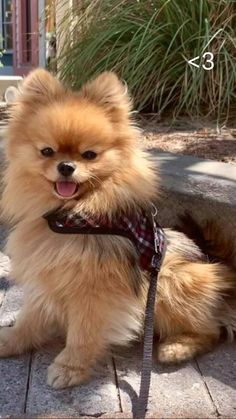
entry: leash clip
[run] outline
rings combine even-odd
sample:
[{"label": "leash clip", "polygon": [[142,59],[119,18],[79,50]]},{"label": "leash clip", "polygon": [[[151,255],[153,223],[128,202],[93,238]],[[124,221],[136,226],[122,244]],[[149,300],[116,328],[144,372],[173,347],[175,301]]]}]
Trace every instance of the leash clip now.
[{"label": "leash clip", "polygon": [[152,209],[152,213],[151,211],[152,216],[153,228],[154,237],[154,241],[155,253],[158,254],[159,254],[159,248],[160,242],[158,232],[157,224],[155,218],[157,214],[157,210],[156,206],[152,203],[151,202]]}]

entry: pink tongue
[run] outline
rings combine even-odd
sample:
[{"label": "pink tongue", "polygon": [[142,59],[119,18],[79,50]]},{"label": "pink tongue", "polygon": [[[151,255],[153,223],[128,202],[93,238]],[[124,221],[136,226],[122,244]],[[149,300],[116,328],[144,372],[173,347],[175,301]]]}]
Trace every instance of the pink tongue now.
[{"label": "pink tongue", "polygon": [[56,190],[58,194],[64,197],[68,197],[72,196],[76,192],[77,184],[73,182],[66,182],[60,181],[62,182],[56,182]]}]

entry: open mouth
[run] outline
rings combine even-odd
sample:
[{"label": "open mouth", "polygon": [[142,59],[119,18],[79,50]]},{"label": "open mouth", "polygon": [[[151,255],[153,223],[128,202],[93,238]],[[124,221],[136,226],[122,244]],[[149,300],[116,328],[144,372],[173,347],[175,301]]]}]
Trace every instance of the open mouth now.
[{"label": "open mouth", "polygon": [[55,192],[61,197],[64,198],[70,198],[74,196],[77,193],[79,188],[79,184],[75,182],[69,181],[57,181],[54,185]]}]

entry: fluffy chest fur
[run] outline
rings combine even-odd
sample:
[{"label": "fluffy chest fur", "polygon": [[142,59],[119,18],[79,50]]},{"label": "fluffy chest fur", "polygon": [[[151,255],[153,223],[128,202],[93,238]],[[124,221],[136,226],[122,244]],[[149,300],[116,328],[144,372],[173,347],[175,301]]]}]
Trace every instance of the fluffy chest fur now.
[{"label": "fluffy chest fur", "polygon": [[104,236],[60,235],[50,231],[45,220],[19,223],[8,239],[8,252],[12,257],[12,275],[16,280],[33,294],[35,302],[45,300],[45,306],[50,312],[57,313],[57,318],[62,311],[65,318],[57,319],[60,323],[64,323],[68,306],[75,304],[81,312],[81,316],[88,312],[88,306],[97,306],[97,310],[104,310],[104,316],[111,318],[110,327],[114,332],[109,331],[109,339],[115,343],[129,340],[140,332],[142,325],[144,303],[143,299],[145,286],[144,276],[138,267],[135,249],[129,240],[115,236],[110,237]]},{"label": "fluffy chest fur", "polygon": [[[117,278],[122,277],[126,271],[130,273],[135,270],[136,275],[140,275],[137,262],[137,256],[133,244],[127,239],[116,236],[82,235],[60,235],[51,231],[48,227],[45,220],[30,221],[20,222],[10,235],[7,247],[7,251],[12,257],[12,262],[14,271],[17,277],[21,277],[21,281],[26,282],[36,279],[44,272],[50,272],[57,268],[70,268],[75,265],[79,268],[80,273],[96,280],[99,272],[102,271],[105,276],[111,271],[118,267]],[[31,271],[31,277],[30,279],[29,270]]]}]

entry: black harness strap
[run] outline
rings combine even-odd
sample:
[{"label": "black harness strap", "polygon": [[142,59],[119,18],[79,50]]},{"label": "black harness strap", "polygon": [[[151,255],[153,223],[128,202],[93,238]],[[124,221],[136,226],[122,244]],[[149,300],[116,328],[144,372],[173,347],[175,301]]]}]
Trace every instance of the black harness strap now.
[{"label": "black harness strap", "polygon": [[[153,255],[151,259],[151,264],[149,269],[150,275],[150,282],[148,292],[145,312],[144,333],[143,356],[142,363],[140,389],[137,405],[134,410],[133,419],[145,419],[148,401],[151,377],[154,329],[154,323],[155,301],[158,276],[165,254],[166,248],[166,241],[163,231],[157,223],[156,219],[157,211],[153,204],[151,214],[152,218],[153,234]],[[131,225],[131,229],[123,228],[122,223],[114,226],[98,225],[92,225],[80,216],[77,216],[77,222],[72,224],[67,222],[67,216],[59,210],[45,214],[44,217],[46,219],[51,230],[57,233],[66,234],[74,234],[119,235],[131,240],[139,252],[140,248],[137,243],[137,239]]]}]

